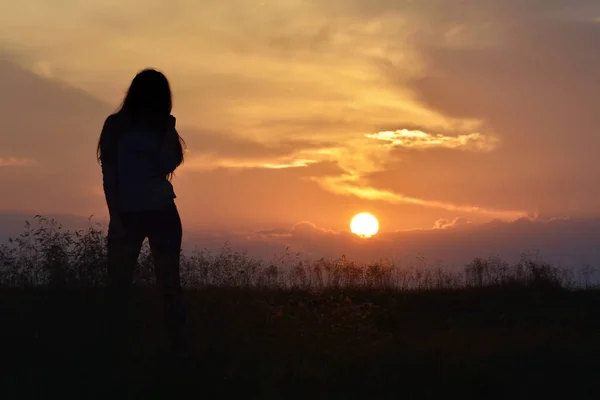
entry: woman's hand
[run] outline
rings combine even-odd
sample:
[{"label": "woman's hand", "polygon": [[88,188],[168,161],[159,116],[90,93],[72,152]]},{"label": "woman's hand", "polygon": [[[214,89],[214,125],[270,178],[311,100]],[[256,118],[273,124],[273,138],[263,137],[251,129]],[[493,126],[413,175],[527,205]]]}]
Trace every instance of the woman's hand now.
[{"label": "woman's hand", "polygon": [[166,175],[170,174],[178,167],[178,156],[177,149],[179,138],[178,132],[175,127],[176,125],[176,118],[170,114],[169,120],[162,144],[160,156],[160,173]]}]

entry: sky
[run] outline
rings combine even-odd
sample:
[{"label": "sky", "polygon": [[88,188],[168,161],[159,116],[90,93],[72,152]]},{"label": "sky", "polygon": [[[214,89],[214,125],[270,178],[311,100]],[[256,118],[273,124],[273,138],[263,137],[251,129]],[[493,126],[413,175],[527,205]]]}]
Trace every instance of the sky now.
[{"label": "sky", "polygon": [[[467,250],[474,254],[540,248],[570,260],[575,252],[600,261],[592,240],[588,252],[574,236],[600,237],[600,174],[596,154],[600,146],[600,4],[594,0],[327,0],[202,0],[104,0],[27,0],[0,2],[0,215],[49,214],[106,218],[100,170],[93,153],[104,118],[116,109],[135,72],[147,67],[162,69],[171,81],[179,130],[189,146],[185,164],[173,179],[185,229],[200,241],[227,239],[241,247],[269,251],[287,244],[313,255],[343,252],[366,258],[417,252],[419,247],[450,259],[468,238],[488,237],[480,230],[498,232]],[[365,210],[378,217],[382,233],[368,242],[347,233],[352,216]],[[411,242],[427,236],[423,245]],[[446,252],[438,249],[456,241]]]}]

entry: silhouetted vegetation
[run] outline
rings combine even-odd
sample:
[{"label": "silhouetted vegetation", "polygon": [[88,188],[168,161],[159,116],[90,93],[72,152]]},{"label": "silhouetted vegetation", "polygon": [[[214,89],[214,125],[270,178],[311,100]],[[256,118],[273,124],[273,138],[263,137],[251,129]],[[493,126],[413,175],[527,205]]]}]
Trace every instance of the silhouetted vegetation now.
[{"label": "silhouetted vegetation", "polygon": [[0,324],[3,340],[3,363],[9,370],[0,379],[0,398],[49,397],[50,393],[66,397],[88,398],[117,394],[123,397],[163,398],[186,394],[209,398],[238,394],[250,398],[375,398],[390,397],[427,398],[440,395],[492,398],[557,397],[594,398],[598,391],[595,383],[600,349],[600,292],[593,286],[595,271],[589,265],[575,272],[558,268],[528,256],[511,265],[497,258],[475,259],[460,271],[428,264],[423,256],[414,267],[407,268],[383,262],[364,265],[346,259],[305,261],[293,253],[267,262],[225,248],[217,254],[200,251],[182,257],[182,275],[190,311],[193,360],[181,366],[162,358],[164,339],[159,293],[154,292],[152,262],[147,246],[140,256],[130,310],[131,322],[123,334],[130,343],[116,364],[108,355],[103,339],[103,282],[105,270],[105,234],[95,226],[79,232],[65,230],[57,222],[37,217],[34,225],[28,223],[24,233],[0,249]]},{"label": "silhouetted vegetation", "polygon": [[[412,290],[442,290],[478,287],[527,287],[563,289],[590,288],[594,286],[596,272],[591,266],[582,266],[579,270],[561,269],[534,257],[524,255],[518,263],[509,264],[496,257],[476,258],[461,270],[451,269],[439,263],[429,264],[423,255],[419,256],[414,266],[406,267],[383,261],[360,265],[343,256],[335,260],[322,259],[309,261],[301,259],[299,254],[286,253],[282,256],[269,261],[255,259],[242,252],[235,252],[225,244],[222,250],[216,254],[201,250],[182,255],[181,274],[183,285],[188,288],[218,287],[264,288],[317,290],[349,288]],[[10,240],[10,245],[0,245],[0,285],[12,287],[45,286],[54,288],[73,287],[97,287],[105,281],[106,245],[105,231],[90,223],[88,230],[76,231],[64,229],[59,222],[36,215],[35,226],[27,222],[23,234]],[[145,244],[139,258],[134,280],[137,285],[145,286],[154,284],[152,258],[149,249]]]}]

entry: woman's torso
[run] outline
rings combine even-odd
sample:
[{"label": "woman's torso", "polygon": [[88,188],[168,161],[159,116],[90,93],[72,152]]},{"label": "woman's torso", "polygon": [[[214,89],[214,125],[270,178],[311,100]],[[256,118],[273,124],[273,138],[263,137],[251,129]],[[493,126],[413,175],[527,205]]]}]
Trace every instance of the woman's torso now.
[{"label": "woman's torso", "polygon": [[165,133],[151,126],[132,122],[128,122],[122,125],[124,129],[119,136],[117,147],[117,166],[119,197],[119,209],[123,212],[137,212],[163,209],[172,205],[175,195],[172,184],[167,178],[167,173],[164,168],[164,157],[172,159],[175,155],[176,148],[165,143]]}]

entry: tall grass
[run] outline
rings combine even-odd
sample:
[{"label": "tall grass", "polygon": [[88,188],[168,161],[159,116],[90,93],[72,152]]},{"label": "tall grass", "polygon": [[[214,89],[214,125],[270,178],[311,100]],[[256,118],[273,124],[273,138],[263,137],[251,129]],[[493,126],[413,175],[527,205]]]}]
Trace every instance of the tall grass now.
[{"label": "tall grass", "polygon": [[[251,257],[247,253],[234,251],[226,243],[220,251],[215,253],[198,249],[188,254],[181,254],[181,274],[183,286],[193,288],[215,286],[266,288],[289,288],[311,290],[322,290],[334,288],[355,288],[413,290],[440,290],[476,287],[500,287],[533,286],[540,288],[589,288],[595,286],[597,271],[587,264],[578,270],[558,268],[535,257],[524,255],[517,263],[508,263],[497,257],[476,258],[461,269],[453,269],[439,263],[429,264],[422,255],[414,266],[403,266],[387,261],[359,264],[343,256],[337,259],[303,260],[300,255],[288,251],[282,256],[267,261]],[[106,266],[106,235],[99,225],[89,223],[86,230],[66,230],[58,221],[37,215],[33,224],[26,222],[23,234],[9,240],[9,245],[0,245],[0,285],[14,287],[39,286],[60,287],[93,287],[102,285],[105,280]],[[135,271],[134,282],[139,285],[150,285],[154,283],[153,263],[150,250],[145,242]]]}]

